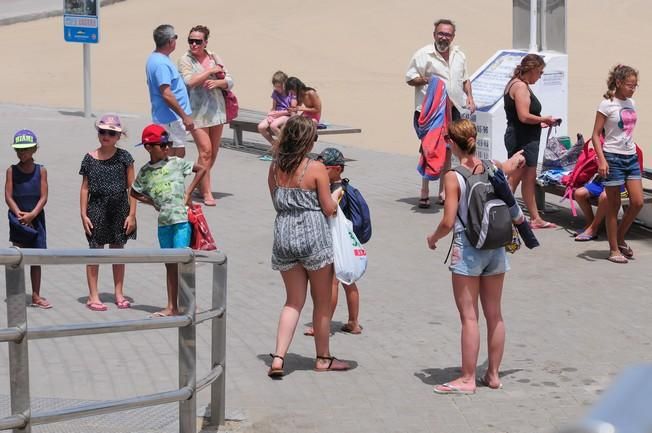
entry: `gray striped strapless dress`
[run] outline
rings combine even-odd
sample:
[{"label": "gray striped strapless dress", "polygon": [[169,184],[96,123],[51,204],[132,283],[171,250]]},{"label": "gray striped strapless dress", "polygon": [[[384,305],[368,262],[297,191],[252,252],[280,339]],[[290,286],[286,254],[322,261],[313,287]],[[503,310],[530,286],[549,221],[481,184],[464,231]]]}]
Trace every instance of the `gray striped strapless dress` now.
[{"label": "gray striped strapless dress", "polygon": [[273,270],[286,271],[298,264],[302,264],[305,269],[313,271],[333,263],[333,255],[332,240],[327,220],[321,209],[318,198],[317,191],[277,186],[273,195],[273,203],[277,213],[274,228],[274,239],[272,255],[272,266]]}]

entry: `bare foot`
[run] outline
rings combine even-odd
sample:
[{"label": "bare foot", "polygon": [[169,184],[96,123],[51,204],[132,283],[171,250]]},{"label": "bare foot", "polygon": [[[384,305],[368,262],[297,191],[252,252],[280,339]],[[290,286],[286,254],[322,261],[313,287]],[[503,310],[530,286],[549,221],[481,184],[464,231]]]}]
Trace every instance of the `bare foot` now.
[{"label": "bare foot", "polygon": [[304,335],[307,336],[314,336],[314,328],[312,327],[306,327],[304,331]]}]

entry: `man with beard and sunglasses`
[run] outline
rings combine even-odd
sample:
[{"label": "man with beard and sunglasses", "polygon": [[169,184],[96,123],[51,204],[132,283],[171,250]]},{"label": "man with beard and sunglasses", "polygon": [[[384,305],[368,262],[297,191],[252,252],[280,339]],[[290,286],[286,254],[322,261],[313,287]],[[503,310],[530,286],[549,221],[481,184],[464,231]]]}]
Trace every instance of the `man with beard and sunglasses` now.
[{"label": "man with beard and sunglasses", "polygon": [[[416,122],[419,118],[421,107],[427,91],[427,87],[431,77],[436,76],[444,81],[451,108],[449,121],[461,119],[461,110],[466,109],[471,113],[475,112],[476,107],[472,94],[472,87],[467,72],[466,56],[457,45],[452,45],[455,35],[456,26],[450,19],[440,19],[434,23],[433,42],[416,51],[411,60],[406,75],[406,83],[415,88],[415,107],[414,118]],[[428,197],[429,193],[428,183],[425,179],[422,185],[419,207],[426,208],[430,206]],[[450,169],[450,150],[447,150],[444,171]],[[443,204],[443,193],[440,182],[440,204]]]}]

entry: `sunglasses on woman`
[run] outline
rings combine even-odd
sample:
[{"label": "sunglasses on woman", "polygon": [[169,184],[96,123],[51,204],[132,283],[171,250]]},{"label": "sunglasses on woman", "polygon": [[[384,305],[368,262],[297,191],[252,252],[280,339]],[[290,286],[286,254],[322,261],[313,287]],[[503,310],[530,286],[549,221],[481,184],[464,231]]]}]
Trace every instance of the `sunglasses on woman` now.
[{"label": "sunglasses on woman", "polygon": [[98,129],[98,134],[102,136],[105,135],[109,135],[110,137],[114,137],[120,134],[119,132],[112,130],[102,129]]},{"label": "sunglasses on woman", "polygon": [[189,38],[188,40],[188,44],[191,45],[202,45],[204,42],[204,40],[200,39],[193,39]]}]

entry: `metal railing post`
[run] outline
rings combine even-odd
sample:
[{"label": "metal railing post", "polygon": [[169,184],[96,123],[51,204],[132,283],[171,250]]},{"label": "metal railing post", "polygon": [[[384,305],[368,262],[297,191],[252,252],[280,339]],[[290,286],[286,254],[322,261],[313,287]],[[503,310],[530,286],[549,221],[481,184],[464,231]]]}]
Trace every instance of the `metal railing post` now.
[{"label": "metal railing post", "polygon": [[224,308],[224,312],[221,317],[217,317],[212,321],[211,332],[212,369],[221,364],[222,371],[219,377],[215,380],[211,386],[210,421],[211,425],[215,426],[224,425],[225,421],[225,378],[226,370],[225,366],[226,350],[226,330],[227,262],[220,265],[214,263],[213,268],[212,297],[212,310]]},{"label": "metal railing post", "polygon": [[[9,342],[9,361],[11,408],[12,414],[24,417],[27,423],[23,429],[13,429],[14,433],[31,433],[30,410],[28,340],[26,333],[20,341]],[[26,332],[27,327],[26,300],[24,265],[20,264],[15,266],[5,266],[7,303],[7,321],[9,327],[18,327]]]},{"label": "metal railing post", "polygon": [[196,334],[195,319],[196,313],[195,290],[195,260],[191,262],[178,264],[178,281],[179,285],[178,298],[179,313],[191,317],[192,321],[188,326],[180,327],[178,332],[179,348],[179,388],[187,386],[194,391],[189,399],[179,402],[179,433],[195,433],[197,421],[196,394]]}]

